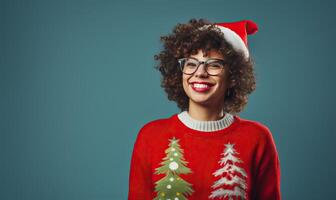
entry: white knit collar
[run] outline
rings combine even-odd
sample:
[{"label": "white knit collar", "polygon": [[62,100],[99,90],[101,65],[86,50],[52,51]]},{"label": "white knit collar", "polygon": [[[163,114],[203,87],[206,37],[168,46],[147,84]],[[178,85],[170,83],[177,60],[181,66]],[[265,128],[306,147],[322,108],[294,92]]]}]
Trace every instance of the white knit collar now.
[{"label": "white knit collar", "polygon": [[189,115],[188,111],[184,111],[178,114],[178,116],[179,120],[185,125],[190,128],[195,130],[209,132],[214,131],[221,130],[229,126],[233,123],[234,119],[234,116],[229,113],[226,113],[225,111],[225,115],[222,119],[213,121],[202,121],[194,119]]}]

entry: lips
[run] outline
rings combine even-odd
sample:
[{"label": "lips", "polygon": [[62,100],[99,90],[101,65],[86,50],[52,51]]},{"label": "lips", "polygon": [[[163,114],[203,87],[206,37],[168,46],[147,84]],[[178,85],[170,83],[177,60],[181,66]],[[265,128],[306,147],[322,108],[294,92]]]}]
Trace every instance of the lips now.
[{"label": "lips", "polygon": [[210,89],[214,84],[207,82],[192,82],[190,83],[193,90],[197,92],[205,92],[209,90],[210,90]]}]

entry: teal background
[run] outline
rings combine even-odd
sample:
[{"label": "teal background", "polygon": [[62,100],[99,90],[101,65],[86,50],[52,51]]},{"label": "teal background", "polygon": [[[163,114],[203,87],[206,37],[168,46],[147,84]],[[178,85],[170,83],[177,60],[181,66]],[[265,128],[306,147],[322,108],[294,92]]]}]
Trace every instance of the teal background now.
[{"label": "teal background", "polygon": [[259,32],[249,37],[249,48],[256,61],[257,89],[250,97],[249,104],[239,116],[258,121],[269,127],[276,143],[281,165],[281,188],[283,199],[330,199],[334,196],[334,184],[336,176],[335,135],[335,65],[333,60],[335,51],[335,3],[331,1],[288,0],[284,1],[179,1],[175,0],[131,1],[8,1],[1,1],[1,18],[0,117],[0,200],[57,200],[90,200],[127,199],[130,161],[134,142],[139,129],[149,121],[170,116],[179,111],[175,103],[168,101],[160,83],[160,73],[154,69],[154,56],[161,48],[159,37],[170,32],[177,23],[185,23],[191,18],[204,18],[215,22],[236,21],[242,19],[253,19],[259,26]]}]

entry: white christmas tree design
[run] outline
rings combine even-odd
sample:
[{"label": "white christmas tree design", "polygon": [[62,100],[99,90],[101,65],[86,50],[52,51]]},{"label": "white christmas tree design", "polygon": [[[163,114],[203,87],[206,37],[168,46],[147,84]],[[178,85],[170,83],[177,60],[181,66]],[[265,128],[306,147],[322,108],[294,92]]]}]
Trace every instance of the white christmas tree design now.
[{"label": "white christmas tree design", "polygon": [[184,160],[184,156],[183,155],[184,151],[180,147],[179,140],[175,138],[169,139],[169,147],[165,150],[166,156],[161,163],[161,167],[156,168],[155,174],[165,174],[165,176],[161,179],[156,182],[155,191],[158,193],[154,200],[187,200],[187,196],[194,192],[191,184],[181,178],[178,174],[187,174],[192,172],[186,165],[188,162]]},{"label": "white christmas tree design", "polygon": [[234,144],[227,143],[225,146],[224,152],[220,155],[224,155],[219,162],[221,167],[220,169],[216,170],[213,175],[220,178],[212,185],[213,190],[209,198],[213,199],[215,198],[232,200],[235,199],[246,200],[246,192],[247,186],[246,181],[247,175],[244,169],[236,165],[240,163],[244,162],[237,157],[236,158],[236,154],[240,154],[234,149]]}]

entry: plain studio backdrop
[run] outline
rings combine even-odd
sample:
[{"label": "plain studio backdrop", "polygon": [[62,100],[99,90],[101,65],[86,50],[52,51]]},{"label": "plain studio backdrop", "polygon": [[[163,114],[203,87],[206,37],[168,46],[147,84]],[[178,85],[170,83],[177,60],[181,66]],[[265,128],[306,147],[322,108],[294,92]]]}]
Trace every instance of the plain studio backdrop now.
[{"label": "plain studio backdrop", "polygon": [[336,72],[334,61],[336,28],[334,23],[336,6],[332,1],[287,0],[283,1],[193,1],[171,0],[133,1],[22,1],[9,0],[1,1],[0,86],[1,97],[0,104],[1,121],[0,132],[0,200],[94,200],[127,199],[130,161],[134,142],[139,129],[146,123],[152,120],[171,116],[179,111],[175,103],[169,101],[160,85],[160,73],[154,69],[155,62],[153,57],[162,48],[158,37],[169,33],[177,23],[185,23],[192,18],[204,18],[214,22],[224,22],[251,19],[259,25],[259,31],[248,38],[250,51],[256,62],[257,90],[250,96],[248,105],[239,115],[244,118],[261,122],[270,128],[277,146],[281,167],[281,188],[283,199],[312,199],[331,199],[334,195],[334,184],[336,176],[335,135],[335,85],[334,80]]}]

